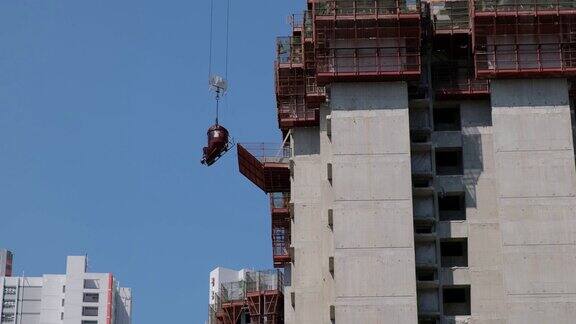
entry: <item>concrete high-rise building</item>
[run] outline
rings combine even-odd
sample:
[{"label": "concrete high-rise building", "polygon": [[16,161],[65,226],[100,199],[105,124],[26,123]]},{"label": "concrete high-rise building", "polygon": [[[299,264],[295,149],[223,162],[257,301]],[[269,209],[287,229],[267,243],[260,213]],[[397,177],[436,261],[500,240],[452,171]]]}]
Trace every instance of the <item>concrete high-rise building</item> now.
[{"label": "concrete high-rise building", "polygon": [[119,287],[118,283],[111,273],[93,273],[87,272],[87,260],[85,256],[68,256],[66,274],[60,275],[47,274],[40,277],[0,277],[0,305],[1,323],[12,324],[131,324],[131,289]]},{"label": "concrete high-rise building", "polygon": [[7,276],[5,277],[10,277],[12,274],[13,254],[12,252],[5,249],[0,249],[0,277]]},{"label": "concrete high-rise building", "polygon": [[302,324],[349,323],[506,323],[510,324],[573,323],[576,316],[576,175],[574,147],[575,130],[572,79],[576,77],[576,1],[523,1],[307,0],[307,12],[292,19],[292,36],[279,38],[276,77],[277,119],[285,141],[279,145],[238,144],[239,171],[270,196],[273,257],[274,266],[285,270],[284,322]]}]

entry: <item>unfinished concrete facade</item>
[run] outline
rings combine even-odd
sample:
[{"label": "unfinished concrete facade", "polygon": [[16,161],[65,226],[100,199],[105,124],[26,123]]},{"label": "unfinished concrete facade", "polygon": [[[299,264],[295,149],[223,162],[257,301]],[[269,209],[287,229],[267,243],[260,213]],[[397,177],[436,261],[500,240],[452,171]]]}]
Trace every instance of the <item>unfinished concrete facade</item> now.
[{"label": "unfinished concrete facade", "polygon": [[[295,21],[293,33],[300,50],[289,49],[291,66],[277,65],[277,69],[296,69],[309,78],[301,83],[325,88],[325,99],[318,105],[310,105],[301,119],[297,112],[279,116],[279,124],[290,147],[285,167],[289,172],[289,186],[273,187],[270,160],[253,155],[255,167],[247,168],[248,154],[238,154],[242,173],[268,193],[279,191],[289,193],[290,225],[286,260],[283,265],[286,275],[285,323],[510,323],[515,324],[572,323],[576,317],[576,278],[571,274],[576,264],[576,169],[574,143],[576,136],[571,83],[576,65],[565,50],[576,41],[576,28],[572,31],[576,2],[546,4],[492,1],[374,1],[308,1],[308,12]],[[276,82],[280,98],[292,81],[279,73]],[[309,99],[308,86],[299,95]],[[414,38],[423,41],[415,46]]]}]

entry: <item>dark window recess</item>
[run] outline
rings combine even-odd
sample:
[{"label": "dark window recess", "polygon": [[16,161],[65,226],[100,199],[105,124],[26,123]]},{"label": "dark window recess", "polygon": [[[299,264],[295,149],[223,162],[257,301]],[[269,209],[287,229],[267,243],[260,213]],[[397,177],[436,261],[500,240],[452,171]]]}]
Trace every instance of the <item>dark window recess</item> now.
[{"label": "dark window recess", "polygon": [[466,219],[465,193],[451,195],[453,194],[438,197],[439,211],[439,217],[441,221],[464,220]]},{"label": "dark window recess", "polygon": [[419,319],[418,322],[418,324],[437,324],[437,321],[434,319]]},{"label": "dark window recess", "polygon": [[98,324],[98,323],[97,321],[93,321],[89,320],[87,321],[83,321],[80,323],[85,324]]},{"label": "dark window recess", "polygon": [[419,281],[435,281],[436,279],[436,271],[433,269],[416,269],[416,274],[418,282]]},{"label": "dark window recess", "polygon": [[416,188],[426,188],[431,186],[430,181],[429,179],[422,179],[414,178],[413,181],[413,187]]},{"label": "dark window recess", "polygon": [[461,149],[440,150],[436,150],[435,154],[436,162],[436,167],[437,175],[463,175],[463,158],[462,149]]},{"label": "dark window recess", "polygon": [[414,229],[416,234],[429,234],[434,233],[434,228],[433,224],[415,224]]},{"label": "dark window recess", "polygon": [[97,293],[84,293],[83,298],[83,302],[90,303],[95,303],[99,302],[99,294]]},{"label": "dark window recess", "polygon": [[413,143],[426,143],[430,142],[430,138],[429,135],[422,133],[414,133],[410,135],[412,144]]},{"label": "dark window recess", "polygon": [[452,240],[442,241],[440,246],[441,254],[441,263],[442,267],[468,267],[467,239],[459,239],[457,240]]},{"label": "dark window recess", "polygon": [[434,109],[434,131],[457,131],[461,130],[461,123],[460,110],[459,106],[454,108],[444,108]]},{"label": "dark window recess", "polygon": [[98,307],[83,307],[82,310],[82,316],[98,316]]},{"label": "dark window recess", "polygon": [[444,315],[451,316],[471,315],[470,298],[470,286],[463,286],[461,287],[456,287],[444,288],[443,293]]},{"label": "dark window recess", "polygon": [[98,289],[100,288],[100,284],[98,279],[84,279],[84,289]]}]

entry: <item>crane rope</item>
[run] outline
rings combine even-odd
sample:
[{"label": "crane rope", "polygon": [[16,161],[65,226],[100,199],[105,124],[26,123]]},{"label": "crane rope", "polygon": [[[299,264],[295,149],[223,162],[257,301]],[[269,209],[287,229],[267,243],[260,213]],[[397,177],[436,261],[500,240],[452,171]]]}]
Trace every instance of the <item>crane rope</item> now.
[{"label": "crane rope", "polygon": [[211,73],[212,67],[212,59],[213,39],[213,20],[214,4],[214,0],[211,0],[210,5],[210,10],[209,25],[210,23],[209,30],[209,54],[208,75],[208,79],[210,80],[212,72]]},{"label": "crane rope", "polygon": [[231,1],[227,0],[226,24],[226,44],[225,55],[226,59],[225,66],[225,78],[228,79],[228,75],[229,57],[229,37],[230,17],[230,7]]},{"label": "crane rope", "polygon": [[231,1],[227,0],[226,9],[226,19],[225,26],[226,30],[225,57],[225,75],[223,84],[217,84],[212,80],[213,76],[212,74],[214,38],[214,0],[211,0],[210,4],[209,31],[209,55],[208,76],[210,88],[216,92],[216,124],[218,124],[219,118],[219,102],[221,98],[225,94],[227,86],[226,84],[228,79],[229,62],[230,16]]}]

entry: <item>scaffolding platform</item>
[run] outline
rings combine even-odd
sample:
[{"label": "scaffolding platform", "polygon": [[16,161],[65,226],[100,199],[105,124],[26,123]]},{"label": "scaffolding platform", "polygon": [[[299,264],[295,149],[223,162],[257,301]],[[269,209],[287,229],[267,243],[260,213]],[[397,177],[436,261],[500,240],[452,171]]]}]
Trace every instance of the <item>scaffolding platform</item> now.
[{"label": "scaffolding platform", "polygon": [[284,147],[280,144],[275,144],[260,143],[256,144],[237,144],[238,161],[240,174],[242,174],[266,193],[279,192],[290,192],[290,170],[289,166],[290,152],[290,147]]}]

